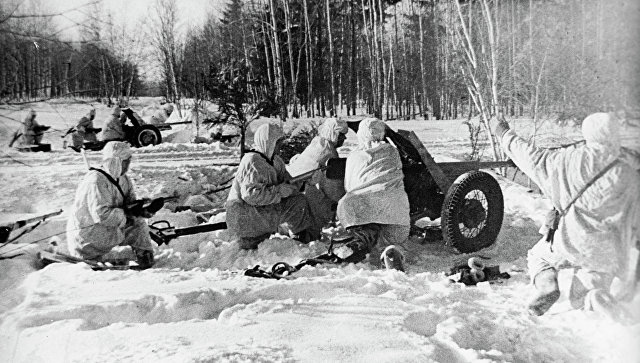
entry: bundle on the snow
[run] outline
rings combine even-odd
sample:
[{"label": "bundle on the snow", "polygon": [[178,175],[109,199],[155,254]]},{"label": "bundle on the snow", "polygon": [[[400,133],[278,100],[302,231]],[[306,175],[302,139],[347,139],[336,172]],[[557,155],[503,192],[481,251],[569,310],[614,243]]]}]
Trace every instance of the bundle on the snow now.
[{"label": "bundle on the snow", "polygon": [[481,282],[489,281],[490,282],[504,279],[508,279],[511,277],[509,273],[505,272],[500,272],[499,266],[485,266],[483,262],[477,257],[471,257],[467,263],[454,266],[450,270],[446,275],[449,276],[449,281],[458,283],[462,283],[469,286],[473,286]]}]

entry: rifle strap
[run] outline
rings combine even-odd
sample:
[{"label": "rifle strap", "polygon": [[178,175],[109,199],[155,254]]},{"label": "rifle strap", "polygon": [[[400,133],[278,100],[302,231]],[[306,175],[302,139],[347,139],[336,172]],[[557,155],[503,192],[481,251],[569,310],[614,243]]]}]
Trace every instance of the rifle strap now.
[{"label": "rifle strap", "polygon": [[565,207],[558,210],[554,207],[553,210],[556,211],[556,216],[551,228],[547,232],[546,240],[550,243],[550,249],[553,253],[553,242],[555,230],[557,227],[561,218],[566,215],[568,211],[575,202],[581,197],[583,193],[601,177],[617,164],[619,163],[620,159],[615,159],[599,172],[582,187],[578,192]]},{"label": "rifle strap", "polygon": [[89,170],[97,171],[98,172],[105,176],[118,190],[122,196],[123,198],[123,204],[127,203],[126,202],[126,197],[121,187],[115,179],[105,171],[101,169],[92,167],[90,167]]},{"label": "rifle strap", "polygon": [[268,164],[272,166],[274,165],[273,160],[273,156],[272,159],[270,159],[264,154],[263,153],[256,150],[250,149],[252,150],[248,150],[247,153],[255,153],[259,155],[266,160]]},{"label": "rifle strap", "polygon": [[615,159],[598,173],[590,180],[586,183],[583,187],[567,205],[565,208],[559,210],[559,217],[565,216],[570,207],[580,198],[582,194],[602,176],[606,173],[617,164],[619,163],[620,159]]}]

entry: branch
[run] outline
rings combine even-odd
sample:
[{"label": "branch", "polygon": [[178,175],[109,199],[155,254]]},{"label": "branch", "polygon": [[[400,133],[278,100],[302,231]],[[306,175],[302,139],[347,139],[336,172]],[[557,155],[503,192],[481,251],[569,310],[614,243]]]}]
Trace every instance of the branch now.
[{"label": "branch", "polygon": [[[81,5],[77,7],[65,10],[57,13],[43,14],[30,14],[10,15],[2,20],[4,21],[10,19],[15,19],[38,18],[47,18],[59,16],[66,14],[67,12],[71,12],[80,9],[84,7],[98,4],[101,0],[94,0],[94,1]],[[17,8],[12,12],[13,14]],[[20,3],[18,6],[19,7]]]}]

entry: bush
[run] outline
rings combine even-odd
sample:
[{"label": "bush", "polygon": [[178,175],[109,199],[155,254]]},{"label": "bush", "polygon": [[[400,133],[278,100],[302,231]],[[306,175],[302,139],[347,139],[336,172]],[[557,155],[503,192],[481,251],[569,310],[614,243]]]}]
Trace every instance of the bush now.
[{"label": "bush", "polygon": [[318,124],[314,123],[310,123],[308,127],[301,129],[294,128],[287,132],[285,132],[285,139],[280,150],[280,156],[287,165],[293,156],[302,152],[310,143],[313,138],[318,135]]}]

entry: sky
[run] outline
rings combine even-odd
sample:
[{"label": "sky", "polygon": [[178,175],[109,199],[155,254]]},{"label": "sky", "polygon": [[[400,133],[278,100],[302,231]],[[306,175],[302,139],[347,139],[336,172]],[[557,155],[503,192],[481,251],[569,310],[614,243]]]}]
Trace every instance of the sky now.
[{"label": "sky", "polygon": [[[180,31],[185,31],[187,28],[196,26],[203,23],[208,13],[224,8],[226,0],[176,0],[179,13]],[[116,17],[126,18],[128,22],[133,21],[139,21],[149,16],[154,13],[153,7],[157,0],[100,0],[102,4],[105,13],[110,12]],[[82,12],[91,8],[77,9],[81,6],[92,2],[92,0],[48,0],[45,5],[53,12],[59,12],[69,10],[64,16],[56,17],[55,21],[59,23],[62,28],[71,27],[69,31],[65,31],[65,34],[74,37],[78,36],[78,27],[73,27],[73,21],[82,21],[86,18]]]}]

